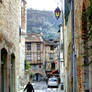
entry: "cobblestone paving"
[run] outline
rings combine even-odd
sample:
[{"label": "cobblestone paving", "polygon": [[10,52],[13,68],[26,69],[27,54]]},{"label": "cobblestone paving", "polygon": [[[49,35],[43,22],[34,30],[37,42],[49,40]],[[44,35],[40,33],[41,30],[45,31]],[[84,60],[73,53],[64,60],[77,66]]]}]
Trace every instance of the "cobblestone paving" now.
[{"label": "cobblestone paving", "polygon": [[[35,92],[65,92],[63,91],[62,91],[57,88],[47,88],[46,82],[44,81],[40,81],[42,82],[33,82],[32,84],[34,88]],[[24,91],[19,91],[22,92]],[[26,92],[26,91],[25,90],[25,92]]]}]

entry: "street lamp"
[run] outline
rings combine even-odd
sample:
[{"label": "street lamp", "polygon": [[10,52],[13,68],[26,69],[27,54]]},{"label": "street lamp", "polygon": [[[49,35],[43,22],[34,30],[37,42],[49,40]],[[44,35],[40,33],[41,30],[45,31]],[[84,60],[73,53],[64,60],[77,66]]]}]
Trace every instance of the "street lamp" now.
[{"label": "street lamp", "polygon": [[60,27],[62,26],[63,38],[63,60],[64,58],[64,21],[63,17],[64,17],[63,13],[63,9],[62,12],[59,7],[57,7],[54,12],[55,12],[55,16],[57,19],[58,21],[58,17],[59,19],[61,12],[62,14],[62,24],[59,25],[59,31],[57,32],[60,32]]},{"label": "street lamp", "polygon": [[61,11],[60,11],[59,7],[57,7],[54,12],[55,12],[55,16],[57,19],[57,21],[60,16]]}]

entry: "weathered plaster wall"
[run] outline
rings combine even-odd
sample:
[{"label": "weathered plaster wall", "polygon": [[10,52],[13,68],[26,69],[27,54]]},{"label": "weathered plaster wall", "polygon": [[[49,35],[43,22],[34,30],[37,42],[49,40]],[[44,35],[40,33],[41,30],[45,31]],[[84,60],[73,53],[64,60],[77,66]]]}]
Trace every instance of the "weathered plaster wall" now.
[{"label": "weathered plaster wall", "polygon": [[[15,56],[15,71],[16,69],[15,74],[15,78],[16,78],[17,75],[18,77],[19,71],[18,73],[19,67],[19,61],[18,63],[19,59],[19,34],[20,18],[20,0],[2,0],[2,3],[0,3],[0,51],[2,48],[6,48],[8,53],[8,64],[7,62],[8,69],[9,69],[10,61],[10,56],[13,52]],[[15,80],[15,84],[16,84],[16,80]],[[8,73],[9,73],[9,70],[8,71],[7,69]],[[8,89],[7,92],[9,91]]]},{"label": "weathered plaster wall", "polygon": [[[65,43],[66,44],[66,56],[65,56],[65,80],[66,80],[65,83],[66,84],[66,92],[71,92],[71,85],[73,85],[71,84],[71,14],[69,14],[68,22],[67,22],[67,27],[66,27],[66,30],[67,30],[66,35],[67,35],[66,43]],[[67,82],[66,82],[67,81]]]}]

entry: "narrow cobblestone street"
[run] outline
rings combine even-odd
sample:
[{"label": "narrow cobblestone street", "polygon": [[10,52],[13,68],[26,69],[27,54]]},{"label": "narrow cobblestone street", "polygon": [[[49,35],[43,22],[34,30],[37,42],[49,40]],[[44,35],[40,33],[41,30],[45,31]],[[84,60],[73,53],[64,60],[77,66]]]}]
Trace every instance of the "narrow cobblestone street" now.
[{"label": "narrow cobblestone street", "polygon": [[48,90],[49,89],[45,90],[37,90],[34,92],[63,92],[65,91],[61,91],[52,89]]},{"label": "narrow cobblestone street", "polygon": [[92,0],[0,0],[0,92],[33,92],[92,92]]},{"label": "narrow cobblestone street", "polygon": [[[35,92],[65,92],[58,89],[60,88],[47,88],[46,82],[44,81],[40,81],[42,82],[33,82],[32,84],[34,88]],[[23,92],[23,90],[19,91],[22,92]]]}]

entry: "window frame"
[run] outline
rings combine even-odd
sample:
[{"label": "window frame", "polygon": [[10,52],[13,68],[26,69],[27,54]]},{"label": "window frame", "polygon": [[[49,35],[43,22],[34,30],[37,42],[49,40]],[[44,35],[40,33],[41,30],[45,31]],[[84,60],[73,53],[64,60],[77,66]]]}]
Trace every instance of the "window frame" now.
[{"label": "window frame", "polygon": [[[31,53],[29,52],[27,52],[26,56],[26,60],[29,61],[33,60],[31,58]],[[29,58],[30,58],[30,59],[29,60]]]},{"label": "window frame", "polygon": [[26,42],[27,46],[27,50],[31,50],[31,42]]},{"label": "window frame", "polygon": [[41,61],[41,54],[39,53],[37,53],[37,61]]},{"label": "window frame", "polygon": [[41,44],[39,43],[37,43],[37,50],[40,50],[41,48]]},{"label": "window frame", "polygon": [[49,53],[49,59],[53,59],[53,53]]},{"label": "window frame", "polygon": [[50,47],[50,50],[54,50],[54,46],[52,44]]},{"label": "window frame", "polygon": [[51,63],[51,69],[55,69],[55,63],[53,63],[55,62]]}]

